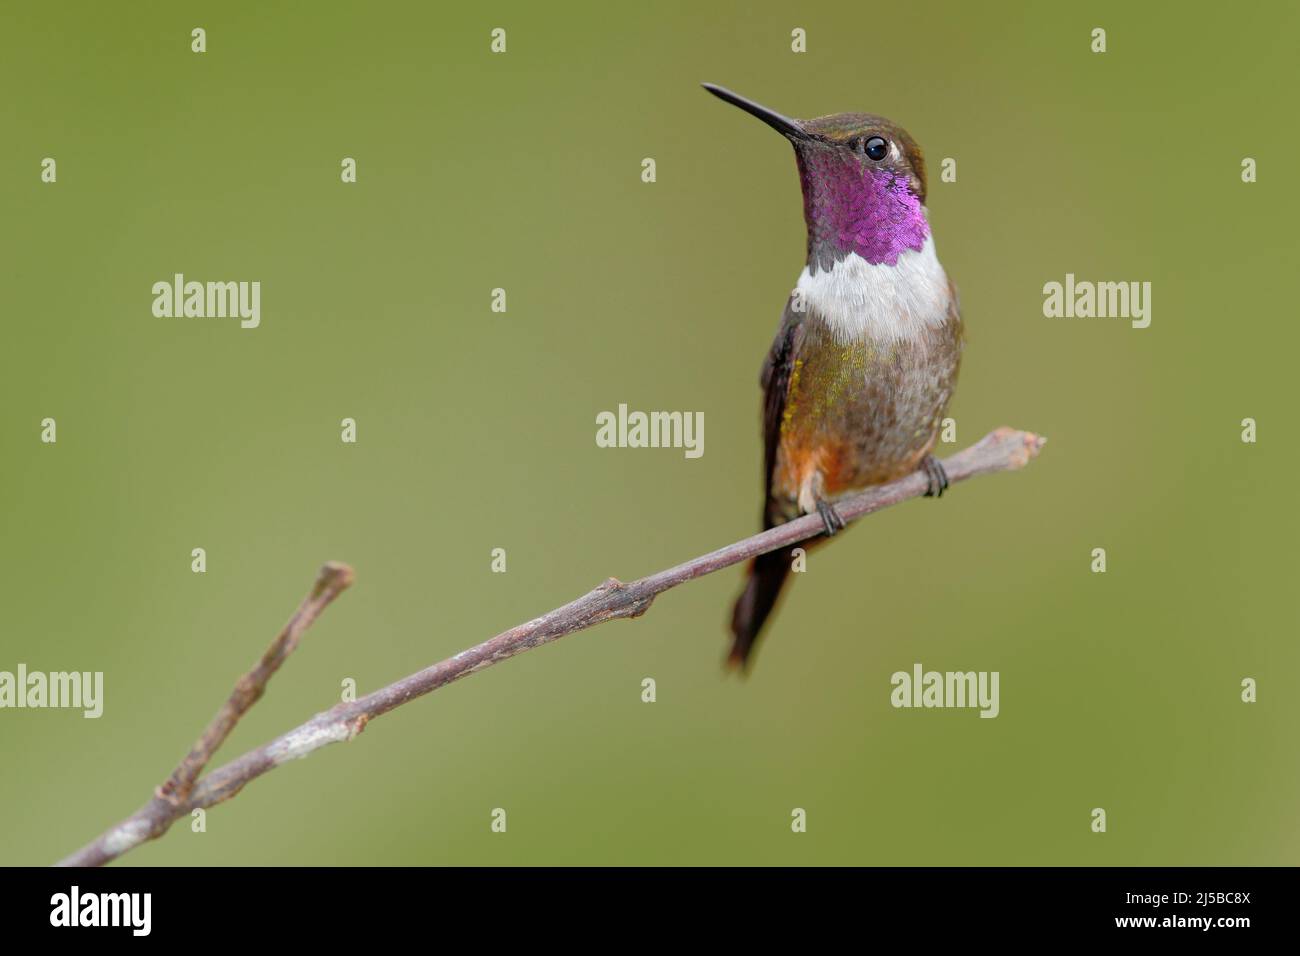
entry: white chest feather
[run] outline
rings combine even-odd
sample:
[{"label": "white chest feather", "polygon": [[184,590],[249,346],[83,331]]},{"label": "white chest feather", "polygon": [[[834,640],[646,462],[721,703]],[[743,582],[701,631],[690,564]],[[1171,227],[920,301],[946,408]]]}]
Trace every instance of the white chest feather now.
[{"label": "white chest feather", "polygon": [[814,276],[806,266],[795,286],[805,311],[818,313],[841,342],[856,341],[866,337],[885,342],[896,342],[914,338],[946,321],[950,302],[950,287],[945,273],[937,258],[932,237],[927,237],[920,251],[905,250],[894,265],[869,263],[855,253],[836,263],[830,271],[820,270]]}]

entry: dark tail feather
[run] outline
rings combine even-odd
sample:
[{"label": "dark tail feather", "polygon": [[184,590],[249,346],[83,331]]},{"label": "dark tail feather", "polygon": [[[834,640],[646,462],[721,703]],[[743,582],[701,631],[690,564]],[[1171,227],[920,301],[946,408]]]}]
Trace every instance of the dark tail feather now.
[{"label": "dark tail feather", "polygon": [[745,669],[762,626],[776,604],[793,559],[789,547],[758,556],[750,565],[750,571],[745,588],[735,603],[732,620],[733,644],[727,661],[729,666]]}]

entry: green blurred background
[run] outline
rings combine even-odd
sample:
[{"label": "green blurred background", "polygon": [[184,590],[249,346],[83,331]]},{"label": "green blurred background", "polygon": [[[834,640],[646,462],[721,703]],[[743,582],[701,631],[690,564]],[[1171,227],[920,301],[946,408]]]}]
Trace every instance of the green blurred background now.
[{"label": "green blurred background", "polygon": [[[52,863],[143,803],[286,618],[327,558],[352,563],[358,583],[326,613],[219,756],[224,761],[336,703],[344,677],[366,692],[579,595],[609,575],[632,579],[753,532],[761,496],[758,369],[805,253],[794,158],[779,136],[698,88],[714,80],[797,117],[860,109],[894,117],[927,149],[937,249],[960,289],[970,338],[953,412],[962,447],[1002,423],[1044,432],[1051,442],[1033,467],[879,513],[809,560],[766,636],[749,680],[724,676],[725,626],[742,571],[724,571],[664,595],[646,617],[573,636],[456,684],[373,723],[363,736],[263,777],[193,833],[184,821],[126,864],[449,863],[1295,864],[1300,863],[1294,490],[1295,225],[1295,7],[914,4],[494,5],[489,13],[425,4],[10,4],[0,31],[3,356],[0,669],[104,670],[107,710],[97,722],[70,711],[0,711],[0,863]],[[927,668],[1001,671],[1001,715],[891,709],[889,675],[920,660]],[[618,406],[704,411],[706,455],[595,447],[595,413]],[[262,324],[152,317],[150,285],[172,276],[262,281]],[[1070,271],[1081,279],[1151,281],[1153,322],[1044,319],[1041,287]],[[1109,572],[1089,573],[1091,548],[1108,549]],[[508,53],[489,54],[491,28],[507,29]],[[339,183],[342,157],[358,159],[357,184]],[[43,417],[58,419],[58,444],[39,443]],[[1258,418],[1259,444],[1240,442],[1243,417]],[[1243,156],[1259,160],[1259,183],[1240,182]],[[341,418],[358,420],[358,444],[340,443]],[[1239,701],[1244,676],[1259,680],[1259,703]],[[492,548],[508,549],[508,574],[490,573]],[[941,158],[958,159],[958,182],[939,182]],[[44,156],[57,158],[58,184],[38,180]],[[1107,29],[1109,53],[1089,52],[1094,26]],[[1108,833],[1089,831],[1093,806],[1108,810]],[[508,810],[507,834],[489,832],[492,808]],[[808,833],[791,833],[791,808],[808,810]],[[194,26],[207,29],[208,53],[189,52]],[[507,289],[508,313],[489,311],[492,288]],[[193,547],[207,548],[208,573],[190,572]],[[808,53],[790,52],[792,28],[807,29]],[[658,182],[640,182],[642,158],[656,158]],[[656,678],[658,702],[640,702],[642,678]]]}]

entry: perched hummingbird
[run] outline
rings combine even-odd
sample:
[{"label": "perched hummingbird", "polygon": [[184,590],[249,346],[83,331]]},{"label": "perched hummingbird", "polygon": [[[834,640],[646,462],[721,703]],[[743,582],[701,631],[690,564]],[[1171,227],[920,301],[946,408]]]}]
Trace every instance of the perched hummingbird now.
[{"label": "perched hummingbird", "polygon": [[[940,496],[948,479],[931,452],[956,381],[964,338],[957,295],[937,257],[926,213],[926,180],[922,152],[906,131],[886,118],[848,112],[806,120],[791,119],[723,88],[705,83],[707,91],[755,116],[784,135],[795,148],[807,228],[807,262],[786,305],[777,335],[762,367],[766,497],[762,515],[764,529],[818,511],[828,537],[845,526],[833,502],[846,493],[893,480],[920,468],[928,477],[928,495]],[[730,664],[745,667],[766,618],[773,609],[794,558],[789,548],[757,557],[733,611]]]}]

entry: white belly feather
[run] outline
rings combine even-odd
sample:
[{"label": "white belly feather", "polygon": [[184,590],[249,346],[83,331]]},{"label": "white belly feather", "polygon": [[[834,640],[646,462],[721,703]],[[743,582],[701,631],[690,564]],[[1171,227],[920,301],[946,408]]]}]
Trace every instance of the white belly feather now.
[{"label": "white belly feather", "polygon": [[869,263],[854,252],[835,264],[830,271],[820,270],[814,276],[806,266],[796,284],[796,293],[801,294],[804,311],[815,312],[823,318],[838,340],[845,343],[868,338],[887,343],[911,339],[946,321],[950,301],[950,286],[944,270],[937,257],[932,236],[927,237],[920,251],[905,250],[894,265]]}]

